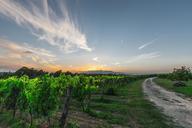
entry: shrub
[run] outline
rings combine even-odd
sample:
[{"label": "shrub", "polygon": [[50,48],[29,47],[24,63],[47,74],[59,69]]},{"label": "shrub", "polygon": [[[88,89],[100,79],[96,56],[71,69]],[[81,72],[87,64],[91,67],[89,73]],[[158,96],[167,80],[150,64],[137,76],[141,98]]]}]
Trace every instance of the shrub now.
[{"label": "shrub", "polygon": [[175,81],[173,84],[173,86],[178,87],[182,87],[187,85],[183,82],[181,81],[180,81]]},{"label": "shrub", "polygon": [[170,74],[170,78],[173,80],[184,81],[189,81],[187,80],[191,79],[191,72],[190,68],[188,68],[184,66],[181,66],[183,67],[176,69],[178,68],[174,68],[174,71]]}]

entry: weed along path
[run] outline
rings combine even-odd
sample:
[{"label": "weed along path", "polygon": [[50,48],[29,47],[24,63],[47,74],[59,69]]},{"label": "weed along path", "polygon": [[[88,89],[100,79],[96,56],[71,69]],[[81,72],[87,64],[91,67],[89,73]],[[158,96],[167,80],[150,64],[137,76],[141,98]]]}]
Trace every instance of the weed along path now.
[{"label": "weed along path", "polygon": [[185,128],[192,128],[192,101],[190,101],[179,96],[174,92],[170,92],[159,86],[153,82],[153,78],[148,78],[150,79],[146,79],[143,84],[143,90],[149,100],[155,104],[155,105],[161,109],[162,109],[163,113],[169,117],[171,117],[175,123],[184,127]]}]

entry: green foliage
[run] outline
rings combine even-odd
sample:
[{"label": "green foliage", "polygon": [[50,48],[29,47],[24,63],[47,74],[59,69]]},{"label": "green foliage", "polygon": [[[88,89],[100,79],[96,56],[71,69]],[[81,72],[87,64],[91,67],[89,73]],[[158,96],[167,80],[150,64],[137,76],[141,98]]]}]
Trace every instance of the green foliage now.
[{"label": "green foliage", "polygon": [[192,76],[190,68],[188,68],[184,66],[181,66],[183,67],[176,69],[178,68],[174,68],[174,71],[170,74],[169,78],[173,80],[186,81],[187,81],[192,78],[190,77]]},{"label": "green foliage", "polygon": [[6,83],[8,88],[7,89],[8,92],[6,96],[5,97],[4,102],[5,108],[9,110],[13,110],[13,117],[15,117],[15,113],[17,108],[17,103],[21,93],[23,86],[23,82],[21,80],[17,80],[17,79],[13,77],[9,79],[7,83]]},{"label": "green foliage", "polygon": [[22,113],[29,113],[31,119],[30,120],[32,126],[33,122],[34,117],[35,118],[39,118],[44,117],[42,118],[47,119],[47,122],[50,123],[50,119],[56,111],[57,112],[63,105],[63,99],[65,96],[67,87],[72,87],[74,91],[72,91],[73,93],[74,98],[81,102],[82,107],[85,112],[89,109],[89,105],[91,100],[91,96],[95,91],[97,88],[95,84],[95,80],[94,77],[83,76],[74,76],[61,74],[57,77],[50,75],[47,74],[40,77],[30,79],[26,76],[22,76],[18,78],[16,77],[12,77],[5,79],[1,79],[0,82],[0,100],[1,106],[2,108],[6,108],[9,110],[13,110],[13,116],[15,116],[16,109],[17,110],[18,110]]},{"label": "green foliage", "polygon": [[36,90],[36,103],[38,106],[37,111],[38,115],[43,115],[41,116],[47,117],[51,116],[52,111],[56,110],[56,109],[58,105],[58,98],[57,93],[55,89],[52,85],[54,82],[54,78],[48,75],[47,75],[40,77],[40,78],[38,86]]},{"label": "green foliage", "polygon": [[114,88],[108,88],[106,92],[106,95],[116,95],[115,90]]},{"label": "green foliage", "polygon": [[[97,94],[104,96],[107,92],[113,95],[119,95],[118,91],[117,93],[118,88],[139,78],[132,76],[115,76],[111,75],[111,76],[106,75],[100,76],[74,75],[70,74],[68,75],[64,74],[59,71],[56,75],[46,74],[38,76],[34,78],[33,75],[27,76],[11,77],[4,79],[0,79],[0,105],[2,109],[6,108],[12,111],[14,116],[16,111],[19,111],[21,115],[26,113],[30,118],[30,123],[31,127],[36,125],[34,120],[39,119],[44,119],[41,121],[47,121],[47,124],[50,124],[50,121],[55,115],[58,111],[61,111],[61,108],[65,108],[66,103],[63,101],[67,97],[66,93],[68,88],[72,88],[71,93],[72,91],[72,98],[77,101],[79,105],[83,111],[91,113],[91,107],[92,97]],[[20,71],[21,75],[23,70]],[[101,101],[105,101],[104,99]],[[105,114],[101,116],[105,116]]]},{"label": "green foliage", "polygon": [[79,79],[79,84],[74,88],[73,95],[80,103],[81,107],[82,107],[83,111],[87,111],[89,110],[89,106],[91,98],[91,95],[96,91],[97,87],[95,85],[95,80],[94,78],[90,76],[91,77],[80,76]]},{"label": "green foliage", "polygon": [[80,128],[79,124],[75,121],[70,121],[68,122],[66,127],[69,128]]}]

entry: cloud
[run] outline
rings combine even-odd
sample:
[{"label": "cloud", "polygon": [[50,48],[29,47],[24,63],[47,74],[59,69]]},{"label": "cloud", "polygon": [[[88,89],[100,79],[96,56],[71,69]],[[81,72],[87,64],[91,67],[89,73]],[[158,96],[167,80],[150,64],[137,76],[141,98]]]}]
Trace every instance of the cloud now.
[{"label": "cloud", "polygon": [[[17,43],[9,40],[1,39],[0,40],[0,49],[2,52],[0,58],[2,61],[3,59],[5,63],[6,59],[8,61],[11,63],[15,61],[21,61],[27,63],[32,63],[39,64],[43,65],[53,63],[55,60],[56,62],[56,56],[49,51],[41,48],[35,48],[25,43],[22,43],[22,45],[20,45]],[[31,61],[33,62],[30,62]]]},{"label": "cloud", "polygon": [[117,61],[111,62],[112,63],[108,65],[110,66],[117,67],[127,66],[127,64],[129,64],[137,62],[137,63],[140,62],[138,63],[142,62],[141,63],[147,60],[148,60],[160,57],[160,53],[158,52],[153,52],[149,53],[145,53],[137,55],[131,57],[126,59],[125,61],[125,59],[118,62]]},{"label": "cloud", "polygon": [[127,61],[125,62],[128,63],[133,63],[134,62],[146,60],[155,58],[160,57],[160,53],[158,52],[152,52],[150,53],[142,54],[135,56],[131,58]]},{"label": "cloud", "polygon": [[92,60],[96,62],[99,62],[99,58],[98,57],[94,57]]},{"label": "cloud", "polygon": [[120,63],[119,62],[115,62],[115,63],[112,64],[114,65],[120,65]]},{"label": "cloud", "polygon": [[62,0],[54,1],[57,6],[55,8],[48,3],[52,1],[45,0],[35,1],[29,0],[22,3],[14,0],[0,0],[0,13],[14,21],[19,25],[28,28],[32,33],[35,36],[40,40],[44,40],[45,41],[51,45],[59,48],[67,53],[74,52],[78,50],[78,49],[82,49],[88,51],[92,51],[92,50],[88,45],[87,39],[85,34],[81,32],[78,26],[72,20],[69,15],[69,13],[65,4]]},{"label": "cloud", "polygon": [[157,39],[155,39],[142,45],[137,48],[140,50],[141,50],[150,45],[154,43]]},{"label": "cloud", "polygon": [[73,68],[73,65],[70,65],[67,67],[72,68]]}]

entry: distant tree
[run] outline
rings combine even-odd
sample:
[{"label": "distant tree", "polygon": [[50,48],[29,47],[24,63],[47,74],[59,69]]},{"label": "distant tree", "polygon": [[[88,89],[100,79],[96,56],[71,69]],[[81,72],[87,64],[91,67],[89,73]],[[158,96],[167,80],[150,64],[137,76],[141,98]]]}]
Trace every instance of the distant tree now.
[{"label": "distant tree", "polygon": [[53,74],[54,77],[58,77],[62,74],[62,70],[59,70],[54,73]]},{"label": "distant tree", "polygon": [[190,77],[192,76],[190,68],[185,67],[187,66],[183,66],[180,68],[174,68],[173,72],[171,73],[169,77],[173,80],[183,81],[187,81],[192,78]]},{"label": "distant tree", "polygon": [[34,78],[45,74],[49,74],[48,73],[42,70],[37,70],[33,68],[23,67],[19,69],[15,72],[15,75],[20,77],[24,75],[26,75],[31,78]]},{"label": "distant tree", "polygon": [[14,73],[12,72],[0,72],[0,79],[3,79],[8,78],[14,75]]},{"label": "distant tree", "polygon": [[68,71],[63,74],[68,75],[74,76],[72,75],[74,74],[69,71]]}]

